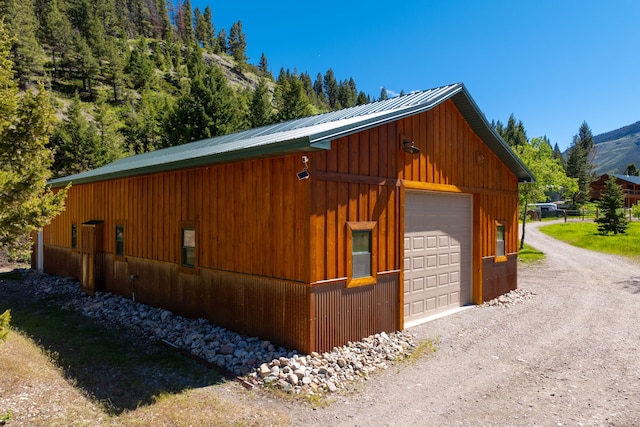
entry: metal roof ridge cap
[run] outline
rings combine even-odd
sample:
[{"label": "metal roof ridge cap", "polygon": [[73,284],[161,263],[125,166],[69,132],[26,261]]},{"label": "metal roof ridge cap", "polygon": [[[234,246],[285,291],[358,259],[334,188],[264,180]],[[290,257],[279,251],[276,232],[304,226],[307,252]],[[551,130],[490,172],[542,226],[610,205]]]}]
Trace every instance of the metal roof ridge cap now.
[{"label": "metal roof ridge cap", "polygon": [[432,96],[425,102],[413,105],[409,105],[384,112],[379,115],[373,117],[369,120],[364,119],[362,124],[359,126],[344,125],[332,130],[319,133],[314,136],[309,136],[311,145],[318,144],[322,144],[326,140],[352,134],[396,119],[413,115],[429,110],[433,108],[446,100],[451,98],[465,88],[460,82],[452,85],[436,88],[436,91],[441,88],[445,92],[451,89],[451,93],[447,93],[437,96]]}]

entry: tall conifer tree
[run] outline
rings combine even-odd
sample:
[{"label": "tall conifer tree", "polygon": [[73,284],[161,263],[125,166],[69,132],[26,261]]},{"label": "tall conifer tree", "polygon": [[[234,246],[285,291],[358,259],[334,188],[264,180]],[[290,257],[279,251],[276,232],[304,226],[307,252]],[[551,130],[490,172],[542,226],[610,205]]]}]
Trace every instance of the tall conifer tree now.
[{"label": "tall conifer tree", "polygon": [[36,96],[29,91],[21,95],[14,80],[13,65],[9,57],[10,47],[12,42],[0,19],[0,194],[0,248],[7,249],[26,254],[29,248],[28,236],[34,231],[42,227],[52,219],[63,207],[66,190],[53,194],[45,184],[50,177],[51,153],[47,146],[55,114],[49,102],[49,94],[40,84]]}]

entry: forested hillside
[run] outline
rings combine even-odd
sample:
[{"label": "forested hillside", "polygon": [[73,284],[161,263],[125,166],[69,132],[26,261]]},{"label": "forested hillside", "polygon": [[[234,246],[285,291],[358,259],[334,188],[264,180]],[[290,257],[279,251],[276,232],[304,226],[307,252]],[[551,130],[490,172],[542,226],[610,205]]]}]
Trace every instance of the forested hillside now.
[{"label": "forested hillside", "polygon": [[249,128],[370,102],[372,98],[358,89],[353,78],[338,80],[331,68],[312,77],[309,73],[281,69],[274,80],[265,52],[252,65],[246,55],[247,40],[240,20],[227,29],[216,29],[214,21],[215,10],[208,6],[204,10],[192,9],[190,0],[0,0],[0,17],[13,40],[10,54],[19,88],[23,91],[35,91],[40,81],[50,93],[57,119],[48,145],[54,152],[53,174],[62,176],[101,166],[124,156],[229,133]]}]

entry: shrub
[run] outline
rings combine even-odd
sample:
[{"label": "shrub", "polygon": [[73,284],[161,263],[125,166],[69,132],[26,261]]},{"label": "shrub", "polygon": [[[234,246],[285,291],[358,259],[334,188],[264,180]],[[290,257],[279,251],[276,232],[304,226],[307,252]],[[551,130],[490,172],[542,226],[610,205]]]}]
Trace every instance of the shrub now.
[{"label": "shrub", "polygon": [[11,310],[6,310],[5,312],[0,315],[0,342],[5,341],[9,332],[9,323],[11,318],[10,311]]}]

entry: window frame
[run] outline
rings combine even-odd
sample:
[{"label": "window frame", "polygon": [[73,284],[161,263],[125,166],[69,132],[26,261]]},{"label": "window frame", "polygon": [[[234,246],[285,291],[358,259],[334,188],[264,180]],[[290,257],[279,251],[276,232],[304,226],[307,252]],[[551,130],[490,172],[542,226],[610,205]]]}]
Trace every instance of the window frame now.
[{"label": "window frame", "polygon": [[[180,222],[178,241],[179,247],[179,263],[180,271],[190,273],[197,273],[199,266],[198,251],[199,247],[198,226],[197,222],[187,221]],[[193,264],[189,264],[185,263],[185,248],[184,243],[185,231],[190,230],[194,231],[193,240],[194,238],[193,246],[187,247],[193,249]]]},{"label": "window frame", "polygon": [[[496,221],[495,226],[495,244],[496,242],[495,251],[495,262],[504,262],[508,260],[506,249],[506,243],[507,229],[505,223],[502,221]],[[500,230],[502,230],[502,240],[499,239],[500,234]],[[500,242],[502,242],[502,253],[500,253]]]},{"label": "window frame", "polygon": [[[125,242],[126,238],[126,225],[124,221],[116,221],[115,225],[114,248],[114,255],[116,260],[125,260],[126,258]],[[121,246],[122,251],[119,255],[118,250],[118,228],[122,227],[122,248]]]},{"label": "window frame", "polygon": [[[377,221],[361,221],[359,222],[347,222],[347,234],[346,232],[347,242],[346,248],[347,256],[347,288],[370,285],[377,283],[377,236],[376,231]],[[358,233],[364,231],[368,231],[370,236],[370,275],[361,277],[353,277],[353,238],[354,232]]]}]

